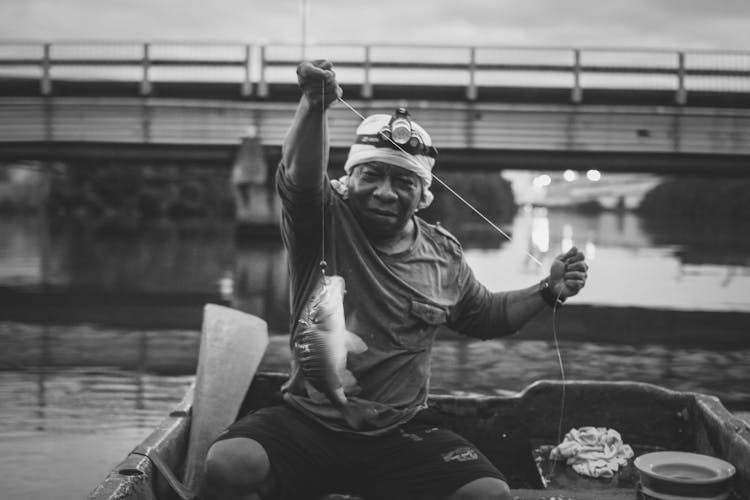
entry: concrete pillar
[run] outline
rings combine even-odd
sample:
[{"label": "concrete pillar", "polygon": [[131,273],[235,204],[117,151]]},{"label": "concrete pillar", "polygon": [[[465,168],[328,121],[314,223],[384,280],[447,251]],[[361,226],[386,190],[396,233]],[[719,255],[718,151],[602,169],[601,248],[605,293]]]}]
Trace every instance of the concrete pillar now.
[{"label": "concrete pillar", "polygon": [[235,203],[236,219],[242,230],[243,234],[250,236],[266,236],[270,234],[278,235],[279,213],[279,204],[274,187],[274,179],[270,177],[267,163],[264,155],[262,142],[258,136],[256,127],[250,127],[243,138],[237,152],[232,172],[232,180]]},{"label": "concrete pillar", "polygon": [[477,98],[476,73],[476,47],[470,47],[469,62],[468,70],[469,72],[469,82],[467,88],[467,92],[466,96],[467,100],[471,101],[475,101]]}]

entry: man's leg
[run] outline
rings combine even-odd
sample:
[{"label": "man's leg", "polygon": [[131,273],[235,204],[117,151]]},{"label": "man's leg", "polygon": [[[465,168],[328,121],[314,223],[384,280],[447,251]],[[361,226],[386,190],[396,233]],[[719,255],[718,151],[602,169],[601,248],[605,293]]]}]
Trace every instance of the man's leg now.
[{"label": "man's leg", "polygon": [[497,478],[491,477],[485,477],[469,482],[447,497],[446,500],[511,500],[512,497],[507,483]]},{"label": "man's leg", "polygon": [[269,459],[265,450],[257,441],[246,438],[233,438],[214,443],[209,449],[206,460],[205,476],[202,495],[207,500],[259,500],[263,498],[269,498],[275,487]]},{"label": "man's leg", "polygon": [[288,499],[318,496],[338,489],[347,476],[348,461],[337,450],[337,443],[341,437],[286,405],[280,405],[253,411],[228,427],[211,446],[207,456],[204,485],[201,490],[203,499],[212,500],[250,500],[274,498]]},{"label": "man's leg", "polygon": [[425,426],[415,422],[408,424],[398,431],[371,441],[367,447],[367,453],[359,456],[354,453],[359,447],[355,441],[351,456],[357,457],[354,462],[354,470],[358,472],[359,487],[356,491],[366,498],[378,500],[391,500],[480,499],[506,500],[511,498],[504,476],[475,446],[464,438],[446,428]]}]

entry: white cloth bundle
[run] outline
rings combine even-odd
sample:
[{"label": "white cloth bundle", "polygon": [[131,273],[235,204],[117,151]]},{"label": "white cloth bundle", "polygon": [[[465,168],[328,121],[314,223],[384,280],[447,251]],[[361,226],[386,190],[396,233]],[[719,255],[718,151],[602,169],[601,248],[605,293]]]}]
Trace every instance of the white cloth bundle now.
[{"label": "white cloth bundle", "polygon": [[632,448],[628,445],[623,443],[620,434],[615,430],[602,427],[587,426],[577,429],[571,429],[566,435],[562,442],[550,452],[550,458],[554,460],[565,460],[579,474],[599,478],[610,478],[618,471],[620,466],[625,466],[627,462],[634,454]]}]

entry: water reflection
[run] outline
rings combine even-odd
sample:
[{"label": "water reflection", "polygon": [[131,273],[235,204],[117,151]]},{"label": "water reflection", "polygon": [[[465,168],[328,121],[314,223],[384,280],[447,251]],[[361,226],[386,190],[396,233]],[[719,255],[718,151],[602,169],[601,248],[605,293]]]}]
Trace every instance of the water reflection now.
[{"label": "water reflection", "polygon": [[549,228],[549,220],[546,215],[546,208],[539,208],[535,210],[526,207],[525,211],[533,210],[532,211],[531,241],[533,249],[542,254],[546,254],[549,250],[550,231]]},{"label": "water reflection", "polygon": [[274,332],[286,332],[289,320],[287,262],[285,251],[279,242],[266,242],[252,245],[240,245],[237,250],[235,265],[235,294],[231,303],[238,309],[252,313],[265,319]]},{"label": "water reflection", "polygon": [[[660,385],[677,390],[701,392],[718,396],[724,404],[733,409],[750,409],[750,388],[747,384],[750,370],[745,361],[750,355],[750,347],[728,351],[709,351],[697,348],[685,348],[642,343],[635,345],[623,345],[562,341],[560,347],[567,379],[615,381],[630,380]],[[552,341],[528,340],[521,337],[488,341],[470,340],[447,340],[436,343],[432,351],[432,369],[431,392],[445,394],[504,394],[521,390],[539,379],[560,379],[560,370]],[[261,368],[277,371],[287,371],[289,363],[288,337],[273,337]]]},{"label": "water reflection", "polygon": [[[160,331],[116,329],[94,329],[85,325],[51,327],[0,322],[0,415],[0,436],[29,432],[99,432],[111,429],[152,428],[183,395],[195,372],[198,352],[199,331]],[[698,348],[667,346],[648,343],[614,344],[562,340],[560,347],[568,379],[633,380],[658,384],[677,390],[694,391],[718,395],[729,408],[750,410],[750,388],[746,384],[750,369],[744,361],[750,356],[750,348],[715,351]],[[491,341],[466,340],[443,340],[435,344],[432,355],[432,392],[460,394],[470,393],[497,394],[520,390],[538,379],[558,379],[560,374],[555,350],[550,340],[531,340],[522,336]],[[288,336],[272,336],[266,355],[261,362],[261,370],[287,371],[289,366]]]},{"label": "water reflection", "polygon": [[225,270],[232,268],[234,256],[233,224],[229,221],[207,221],[195,220],[177,224],[167,221],[159,221],[126,228],[93,227],[85,223],[70,221],[55,221],[43,235],[50,242],[42,247],[42,259],[45,264],[43,279],[45,284],[78,287],[95,287],[101,290],[178,291],[197,291],[216,290],[219,278]]},{"label": "water reflection", "polygon": [[643,220],[643,229],[653,236],[653,244],[659,246],[677,247],[676,253],[682,264],[693,265],[716,265],[729,266],[747,269],[750,265],[750,233],[745,228],[746,226],[735,221],[722,218],[712,219],[701,219],[679,218],[671,219],[649,218]]},{"label": "water reflection", "polygon": [[109,429],[153,428],[183,395],[195,372],[199,341],[199,331],[140,331],[94,327],[90,325],[52,326],[0,322],[0,413],[3,417],[0,426],[0,435],[28,432],[98,432]]},{"label": "water reflection", "polygon": [[[182,397],[193,376],[197,359],[199,335],[198,331],[111,329],[87,325],[51,326],[0,322],[0,444],[5,452],[0,459],[0,469],[5,470],[4,498],[82,498],[137,444],[141,441]],[[563,341],[560,345],[568,379],[633,380],[660,384],[677,390],[689,390],[717,395],[730,409],[750,411],[750,389],[748,385],[750,348],[716,351],[649,344],[623,345]],[[520,390],[537,379],[557,379],[560,375],[552,342],[521,338],[491,341],[441,341],[435,344],[432,355],[432,392],[451,394],[500,394]],[[289,365],[288,336],[273,336],[261,364],[261,370],[286,371]]]},{"label": "water reflection", "polygon": [[[570,211],[529,208],[520,211],[512,226],[513,241],[498,248],[466,248],[466,255],[476,274],[492,290],[501,290],[526,286],[546,274],[554,256],[575,245],[585,250],[590,266],[588,285],[574,301],[578,304],[711,311],[750,311],[750,263],[747,258],[740,259],[738,253],[745,252],[748,236],[741,228],[741,222],[728,221],[701,232],[687,230],[692,225],[676,222],[660,235],[654,231],[659,225],[628,212],[606,212],[594,215]],[[542,262],[542,267],[536,264],[535,259]]]},{"label": "water reflection", "polygon": [[[195,373],[203,303],[225,303],[267,319],[273,334],[288,331],[287,259],[280,241],[236,243],[233,224],[220,221],[159,222],[115,228],[33,217],[3,217],[0,224],[0,446],[22,457],[33,457],[41,466],[7,455],[0,463],[14,482],[4,486],[11,498],[47,498],[62,482],[36,483],[40,467],[58,470],[63,456],[78,480],[65,491],[89,490],[144,436],[180,398]],[[578,298],[559,312],[557,323],[567,378],[651,381],[674,389],[713,393],[734,409],[750,409],[748,332],[750,328],[750,245],[741,223],[699,228],[657,224],[630,213],[583,214],[556,210],[522,210],[506,228],[513,238],[510,242],[477,222],[448,228],[464,242],[465,253],[476,274],[490,288],[500,290],[525,286],[542,278],[553,257],[572,243],[585,249],[591,266],[590,282]],[[454,393],[518,391],[536,379],[560,377],[551,338],[551,322],[548,315],[514,338],[499,341],[441,340],[433,347],[433,391]],[[261,368],[286,371],[289,361],[288,336],[274,336]],[[30,494],[29,484],[46,484],[43,494]],[[71,456],[70,449],[85,449],[77,456]],[[34,469],[33,482],[23,474]],[[544,262],[541,268],[528,254]]]},{"label": "water reflection", "polygon": [[[68,322],[93,321],[141,327],[197,328],[204,302],[224,303],[266,318],[273,332],[285,332],[288,327],[288,290],[285,253],[279,240],[236,243],[233,224],[227,221],[154,222],[128,227],[99,227],[72,221],[49,221],[39,217],[4,217],[0,226],[0,318],[19,321]],[[507,229],[513,240],[508,241],[488,227],[474,222],[450,229],[464,242],[465,253],[478,278],[494,291],[527,286],[545,276],[553,257],[573,245],[585,249],[591,268],[588,285],[576,299],[575,304],[693,310],[750,311],[750,238],[739,222],[724,221],[713,225],[680,224],[677,220],[668,225],[625,212],[607,212],[594,215],[562,210],[522,209]]]}]

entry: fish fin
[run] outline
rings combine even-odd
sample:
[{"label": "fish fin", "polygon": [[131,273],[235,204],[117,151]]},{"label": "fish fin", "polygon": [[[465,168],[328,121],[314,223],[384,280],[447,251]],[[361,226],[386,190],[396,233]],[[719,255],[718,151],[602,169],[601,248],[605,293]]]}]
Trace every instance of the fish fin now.
[{"label": "fish fin", "polygon": [[344,388],[340,387],[331,395],[332,399],[327,396],[313,387],[309,382],[305,381],[307,392],[310,399],[319,404],[329,402],[340,411],[344,419],[351,428],[357,430],[362,429],[364,422],[364,417],[361,411],[351,404],[344,392]]},{"label": "fish fin", "polygon": [[360,410],[357,407],[353,406],[349,403],[348,403],[343,406],[340,409],[343,417],[352,429],[357,430],[361,430],[364,425],[364,416]]},{"label": "fish fin", "polygon": [[319,404],[327,401],[328,399],[325,394],[320,391],[316,390],[307,380],[304,383],[309,398],[314,402]]},{"label": "fish fin", "polygon": [[346,330],[346,334],[345,345],[348,352],[352,352],[356,354],[359,354],[366,351],[368,348],[367,344],[356,334],[350,331]]},{"label": "fish fin", "polygon": [[351,371],[345,368],[340,374],[340,378],[343,387],[346,394],[350,395],[354,395],[361,392],[361,388],[358,383],[358,381]]},{"label": "fish fin", "polygon": [[339,386],[329,397],[331,396],[335,399],[330,401],[334,406],[341,407],[345,407],[348,402],[347,398],[345,394],[343,386]]}]

